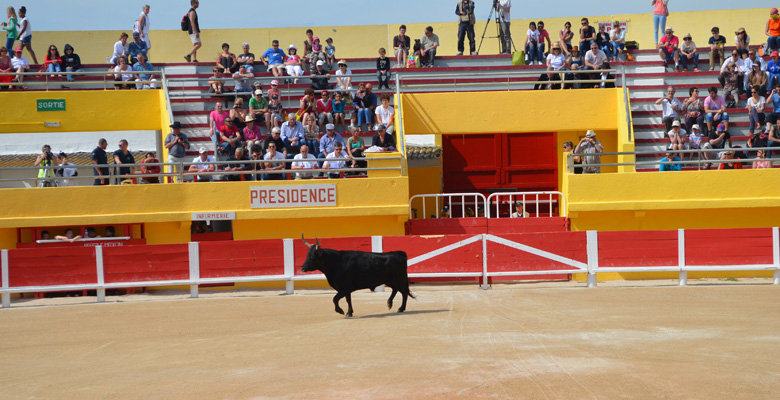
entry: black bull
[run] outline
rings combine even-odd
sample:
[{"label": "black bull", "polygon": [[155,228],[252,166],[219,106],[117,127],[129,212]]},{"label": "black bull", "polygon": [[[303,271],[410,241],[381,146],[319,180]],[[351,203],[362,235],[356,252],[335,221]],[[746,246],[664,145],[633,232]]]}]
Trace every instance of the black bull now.
[{"label": "black bull", "polygon": [[407,256],[405,252],[399,251],[380,253],[374,253],[359,251],[340,251],[321,248],[317,239],[315,246],[306,242],[302,234],[302,240],[309,248],[308,257],[300,269],[304,272],[319,270],[324,273],[328,282],[337,292],[333,299],[336,313],[345,314],[338,304],[340,299],[345,297],[348,305],[346,317],[350,317],[354,314],[351,300],[351,292],[363,289],[373,289],[383,284],[393,289],[392,293],[387,301],[388,310],[392,308],[393,299],[399,291],[402,295],[402,304],[397,312],[405,312],[408,296],[416,298],[410,291],[407,270]]}]

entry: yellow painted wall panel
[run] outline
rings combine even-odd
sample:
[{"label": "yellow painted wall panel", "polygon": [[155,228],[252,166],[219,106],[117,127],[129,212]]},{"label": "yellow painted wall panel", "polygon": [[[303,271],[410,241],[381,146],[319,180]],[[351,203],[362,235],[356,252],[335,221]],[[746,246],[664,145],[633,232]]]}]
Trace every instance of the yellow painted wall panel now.
[{"label": "yellow painted wall panel", "polygon": [[241,220],[233,221],[233,240],[255,240],[280,238],[288,238],[299,239],[302,233],[310,241],[315,235],[319,238],[338,237],[362,237],[375,235],[390,236],[404,235],[404,221],[395,215],[373,216],[333,216],[330,210],[321,210],[318,217],[294,218],[285,221],[249,220]]},{"label": "yellow painted wall panel", "polygon": [[190,224],[189,220],[184,222],[171,222],[149,223],[145,224],[145,236],[147,244],[165,244],[184,243],[189,242],[191,237],[190,230]]},{"label": "yellow painted wall panel", "polygon": [[17,238],[17,230],[12,228],[8,228],[4,229],[0,229],[0,249],[12,249],[16,248]]}]

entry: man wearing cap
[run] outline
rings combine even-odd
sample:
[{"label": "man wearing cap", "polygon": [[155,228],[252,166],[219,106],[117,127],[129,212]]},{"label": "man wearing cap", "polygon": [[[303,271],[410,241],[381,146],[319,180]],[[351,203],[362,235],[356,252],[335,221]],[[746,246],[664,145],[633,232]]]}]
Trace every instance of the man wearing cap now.
[{"label": "man wearing cap", "polygon": [[687,135],[687,131],[681,128],[681,124],[679,120],[675,119],[671,125],[671,130],[668,131],[667,134],[671,142],[668,148],[671,150],[687,150],[688,146],[686,142]]},{"label": "man wearing cap", "polygon": [[511,214],[510,218],[526,218],[530,217],[530,216],[529,212],[525,211],[524,210],[524,206],[522,202],[521,201],[517,201],[516,203],[515,201],[515,211]]},{"label": "man wearing cap", "polygon": [[[349,157],[347,153],[343,150],[344,146],[343,143],[335,142],[333,146],[334,147],[333,151],[326,156],[326,160],[338,158],[345,159]],[[327,169],[339,169],[346,168],[346,160],[336,161],[333,160],[329,161],[324,161],[322,168]],[[341,176],[340,172],[331,172],[327,175],[332,179],[338,178]]]},{"label": "man wearing cap", "polygon": [[468,35],[470,47],[470,55],[474,55],[476,51],[475,35],[474,28],[475,21],[474,8],[474,2],[470,0],[461,0],[456,5],[455,13],[458,17],[459,22],[458,29],[458,43],[457,41],[458,51],[457,55],[463,55],[464,49],[465,36]]},{"label": "man wearing cap", "polygon": [[253,64],[255,60],[255,55],[249,51],[249,43],[244,42],[242,46],[242,53],[236,58],[239,63],[245,66],[248,73],[254,73],[254,68]]},{"label": "man wearing cap", "polygon": [[682,105],[680,101],[674,97],[676,91],[674,86],[669,86],[666,95],[655,102],[656,105],[662,105],[662,121],[664,124],[667,132],[671,130],[673,120],[679,119],[679,115],[682,111]]},{"label": "man wearing cap", "polygon": [[264,155],[268,151],[269,144],[274,143],[276,149],[280,149],[284,156],[287,157],[287,151],[285,147],[285,141],[281,137],[281,128],[277,127],[273,127],[271,131],[271,135],[262,142],[262,147]]},{"label": "man wearing cap", "polygon": [[261,60],[266,67],[272,72],[275,77],[283,76],[284,66],[284,61],[285,54],[283,50],[279,49],[279,40],[273,40],[272,47],[266,50],[263,54]]},{"label": "man wearing cap", "polygon": [[328,81],[330,77],[330,73],[324,69],[324,61],[318,60],[316,63],[316,67],[311,73],[311,81],[312,83],[310,87],[315,90],[321,90],[328,89],[329,87]]},{"label": "man wearing cap", "polygon": [[326,124],[326,134],[320,138],[320,152],[317,156],[317,158],[322,159],[326,158],[330,153],[334,152],[335,146],[336,143],[340,143],[344,148],[345,143],[341,135],[335,132],[335,124]]},{"label": "man wearing cap", "polygon": [[352,82],[352,71],[348,67],[346,60],[340,60],[338,63],[338,69],[335,74],[336,74],[337,89],[348,92],[352,92],[351,80]]},{"label": "man wearing cap", "polygon": [[679,63],[679,38],[673,35],[673,31],[672,27],[666,27],[665,35],[664,35],[656,46],[659,51],[659,55],[664,63],[668,67],[669,62],[674,62],[676,72],[680,72]]},{"label": "man wearing cap", "polygon": [[[254,90],[254,95],[249,101],[249,112],[248,117],[250,116],[255,122],[260,123],[265,122],[266,118],[266,114],[269,110],[269,105],[268,100],[263,97],[263,91],[259,89]],[[258,129],[259,131],[259,124]]]},{"label": "man wearing cap", "polygon": [[140,33],[134,31],[133,36],[133,42],[129,43],[128,49],[130,56],[130,62],[134,64],[137,62],[139,54],[143,54],[146,58],[148,49],[146,42],[142,41],[140,37]]},{"label": "man wearing cap", "polygon": [[241,65],[238,71],[232,76],[235,81],[235,92],[239,93],[243,93],[252,92],[252,78],[254,78],[254,74],[247,72],[245,65]]},{"label": "man wearing cap", "polygon": [[[176,163],[176,164],[185,162],[186,152],[190,147],[190,144],[186,135],[181,132],[182,125],[178,120],[169,126],[172,128],[172,132],[167,135],[165,140],[164,145],[168,153],[167,163]],[[174,168],[168,172],[174,173]]]},{"label": "man wearing cap", "polygon": [[588,130],[585,137],[581,139],[574,150],[574,153],[582,153],[587,155],[582,157],[583,173],[585,174],[600,173],[600,165],[594,166],[601,163],[599,154],[604,152],[602,144],[596,140],[596,133],[592,130]]},{"label": "man wearing cap", "polygon": [[680,48],[680,61],[682,65],[684,73],[688,71],[689,62],[693,64],[692,71],[699,72],[698,66],[699,58],[699,54],[697,50],[695,42],[692,41],[692,37],[690,33],[689,33],[684,36],[683,41]]},{"label": "man wearing cap", "polygon": [[[193,164],[189,166],[188,172],[193,173],[197,173],[212,172],[216,171],[215,162],[214,158],[209,155],[205,147],[201,147],[199,150],[199,156],[193,159],[192,162]],[[213,175],[198,175],[197,177],[199,182],[209,182],[213,180]]]},{"label": "man wearing cap", "polygon": [[[151,74],[145,73],[147,74],[138,74],[135,80],[136,82],[136,89],[140,90],[143,89],[156,89],[158,80],[159,79],[153,78]],[[146,55],[142,54],[138,54],[137,61],[133,66],[133,71],[146,72],[150,72],[155,71],[154,67],[151,62],[146,61]],[[149,83],[139,83],[143,81],[151,82]]]},{"label": "man wearing cap", "polygon": [[286,152],[286,156],[288,159],[292,159],[294,155],[300,153],[300,147],[303,143],[304,137],[304,131],[303,126],[300,121],[297,121],[295,113],[288,113],[288,120],[282,125],[281,132],[281,137],[284,142]]},{"label": "man wearing cap", "polygon": [[681,171],[681,167],[682,167],[680,163],[681,159],[670,152],[666,152],[665,157],[661,159],[661,163],[672,162],[676,164],[662,164],[658,167],[660,172],[669,171]]},{"label": "man wearing cap", "polygon": [[317,158],[309,153],[309,147],[306,145],[302,145],[299,154],[295,155],[294,160],[291,165],[291,169],[300,171],[296,172],[295,179],[311,179],[315,175],[311,172],[304,172],[301,170],[312,170],[318,167]]},{"label": "man wearing cap", "polygon": [[[19,47],[14,50],[14,55],[11,60],[13,70],[19,74],[15,79],[19,84],[23,83],[24,76],[20,73],[29,72],[30,68],[30,64],[27,58],[22,56],[22,49],[23,48]],[[22,88],[27,88],[23,86]]]}]

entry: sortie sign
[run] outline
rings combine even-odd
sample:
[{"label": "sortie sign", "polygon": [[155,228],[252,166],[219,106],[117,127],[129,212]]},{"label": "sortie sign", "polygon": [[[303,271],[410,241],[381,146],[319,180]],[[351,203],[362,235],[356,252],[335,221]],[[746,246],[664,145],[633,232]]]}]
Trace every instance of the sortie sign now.
[{"label": "sortie sign", "polygon": [[54,111],[66,111],[66,103],[65,99],[37,99],[37,112]]},{"label": "sortie sign", "polygon": [[285,208],[319,206],[336,206],[336,184],[323,184],[321,185],[299,185],[277,186],[263,186],[250,188],[250,200],[251,208]]}]

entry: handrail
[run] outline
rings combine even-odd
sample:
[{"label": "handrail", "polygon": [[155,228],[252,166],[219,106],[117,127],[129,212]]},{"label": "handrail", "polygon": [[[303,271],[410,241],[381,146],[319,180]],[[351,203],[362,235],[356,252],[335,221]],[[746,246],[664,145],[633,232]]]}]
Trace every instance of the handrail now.
[{"label": "handrail", "polygon": [[[529,202],[535,204],[536,210],[536,218],[540,217],[538,210],[540,203],[548,203],[549,207],[548,211],[549,217],[553,217],[552,208],[554,202],[553,197],[555,195],[559,196],[561,202],[559,216],[567,216],[565,197],[563,193],[558,191],[531,191],[529,192],[511,192],[507,193],[501,192],[494,193],[489,196],[487,200],[488,205],[486,214],[487,218],[498,218],[500,214],[501,197],[509,197],[510,211],[515,197],[521,197],[524,211],[527,211],[525,196],[535,196],[535,201],[531,201]],[[539,200],[540,195],[549,197],[547,201]],[[491,210],[491,206],[495,203],[495,215],[492,215]]]},{"label": "handrail", "polygon": [[[704,153],[743,152],[755,152],[759,150],[767,151],[777,151],[777,147],[757,147],[753,148],[749,147],[725,147],[721,149],[699,149],[677,150],[643,151],[631,152],[578,153],[566,153],[568,169],[569,173],[573,172],[573,167],[582,168],[589,166],[595,167],[614,166],[635,166],[668,165],[695,165],[700,166],[704,164],[738,163],[743,164],[755,162],[757,159],[726,159],[712,158],[708,159],[700,157],[696,160],[665,161],[637,161],[635,156],[648,155],[655,155],[659,153],[688,154],[692,157]],[[588,156],[611,156],[613,155],[623,155],[634,156],[634,161],[630,162],[579,164],[573,164],[573,156],[579,156],[583,157]],[[765,161],[774,161],[770,158],[766,158]]]},{"label": "handrail", "polygon": [[[409,219],[417,219],[416,210],[412,206],[412,202],[416,199],[422,199],[422,219],[426,219],[426,207],[425,203],[427,198],[436,198],[436,211],[435,218],[440,218],[440,215],[438,203],[439,203],[438,198],[447,198],[448,200],[446,205],[444,205],[448,210],[446,217],[448,218],[452,218],[452,197],[460,197],[461,211],[461,217],[478,217],[479,215],[480,209],[486,209],[487,202],[485,196],[480,193],[444,193],[440,194],[420,194],[412,196],[409,201]],[[475,209],[471,210],[474,215],[468,215],[465,205],[466,203],[466,199],[472,197],[474,198]],[[481,200],[481,207],[480,204],[480,198]]]}]

